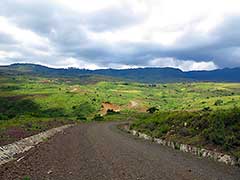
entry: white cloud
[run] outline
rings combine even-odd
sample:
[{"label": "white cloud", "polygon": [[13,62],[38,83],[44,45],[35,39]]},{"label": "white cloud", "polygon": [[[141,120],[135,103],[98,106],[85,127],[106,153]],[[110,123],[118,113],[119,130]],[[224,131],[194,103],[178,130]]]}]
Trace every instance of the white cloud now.
[{"label": "white cloud", "polygon": [[36,63],[50,67],[57,68],[62,68],[73,67],[83,69],[88,69],[92,70],[101,69],[106,69],[110,67],[114,69],[132,69],[136,68],[153,67],[169,67],[181,69],[183,71],[208,70],[213,70],[219,68],[211,61],[206,61],[208,62],[202,61],[198,62],[191,60],[178,60],[174,58],[170,57],[162,58],[158,58],[151,60],[150,60],[148,64],[144,66],[142,65],[127,64],[115,63],[111,63],[107,64],[104,66],[89,62],[89,60],[84,59],[78,59],[72,57],[68,58],[63,58],[55,63],[53,64],[49,64],[45,62],[40,61]]},{"label": "white cloud", "polygon": [[[148,65],[152,66],[177,67],[183,70],[207,70],[214,69],[218,67],[231,67],[240,65],[239,59],[240,35],[239,18],[234,19],[233,17],[240,17],[240,0],[180,0],[107,0],[103,1],[97,0],[43,0],[39,1],[29,0],[2,0],[0,4],[0,56],[2,63],[4,58],[9,59],[10,62],[19,57],[30,62],[43,64],[47,62],[48,65],[53,66],[70,67],[70,66],[90,69],[105,68],[109,67],[114,68],[127,68],[142,67]],[[154,57],[171,57],[169,58],[156,58]]]},{"label": "white cloud", "polygon": [[8,51],[1,51],[0,49],[0,59],[9,58],[19,58],[23,56],[18,52]]},{"label": "white cloud", "polygon": [[39,47],[45,47],[49,45],[49,41],[47,38],[39,36],[39,35],[31,31],[32,30],[24,29],[20,28],[10,22],[7,18],[0,16],[0,32],[2,32],[10,35],[16,40],[24,46]]},{"label": "white cloud", "polygon": [[62,59],[57,61],[56,63],[52,65],[53,64],[44,64],[40,62],[39,63],[43,65],[46,65],[50,67],[58,68],[62,68],[73,67],[83,69],[88,69],[92,70],[104,68],[104,67],[99,66],[93,63],[91,63],[86,60],[82,60],[71,57],[67,57],[69,58],[62,58]]},{"label": "white cloud", "polygon": [[108,66],[114,69],[133,69],[138,68],[142,68],[145,66],[132,65],[128,64],[124,64],[110,63]]},{"label": "white cloud", "polygon": [[213,70],[218,68],[217,65],[215,65],[213,61],[202,61],[198,62],[191,60],[179,60],[171,57],[167,57],[165,58],[157,58],[150,61],[149,64],[150,66],[159,67],[169,67],[181,69],[182,71],[186,71],[203,70]]},{"label": "white cloud", "polygon": [[[223,1],[215,0],[203,0],[199,1],[191,0],[180,0],[182,1],[174,0],[131,0],[132,3],[128,3],[128,8],[135,9],[139,16],[144,14],[146,17],[142,21],[142,22],[129,27],[125,27],[124,29],[117,29],[116,31],[92,32],[94,38],[111,42],[111,43],[124,42],[144,42],[159,43],[162,45],[168,46],[175,45],[178,39],[192,31],[194,31],[197,33],[208,33],[215,29],[228,15],[236,14],[240,14],[240,1],[236,0],[221,0]],[[127,2],[125,1],[119,1],[118,7]]]},{"label": "white cloud", "polygon": [[84,12],[86,13],[98,11],[102,9],[107,8],[110,6],[113,6],[117,4],[117,0],[108,0],[104,1],[94,0],[60,0],[53,0],[57,3],[59,3],[66,7],[78,12]]},{"label": "white cloud", "polygon": [[37,63],[39,64],[54,68],[66,68],[71,67],[83,69],[95,70],[98,69],[106,69],[110,67],[116,69],[130,69],[143,67],[145,66],[130,65],[126,64],[122,64],[114,63],[106,64],[106,66],[103,66],[88,62],[90,61],[88,60],[77,59],[75,58],[72,57],[68,58],[63,58],[63,59],[58,61],[57,63],[53,64],[44,63],[40,61]]}]

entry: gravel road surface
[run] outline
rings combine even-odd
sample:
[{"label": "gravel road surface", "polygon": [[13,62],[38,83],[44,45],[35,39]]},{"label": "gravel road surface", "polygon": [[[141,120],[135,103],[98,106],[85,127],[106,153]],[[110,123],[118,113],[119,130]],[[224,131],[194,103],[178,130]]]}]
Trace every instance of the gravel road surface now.
[{"label": "gravel road surface", "polygon": [[20,155],[17,160],[6,164],[0,167],[0,180],[21,179],[28,177],[32,180],[51,179],[62,180],[86,180],[90,179],[97,180],[122,180],[126,179],[141,180],[143,179],[148,180],[154,179],[159,180],[240,180],[240,168],[230,166],[207,159],[204,159],[147,141],[139,139],[116,128],[116,123],[95,123],[83,124],[69,128],[63,133],[57,135],[45,142],[39,145],[26,153]]}]

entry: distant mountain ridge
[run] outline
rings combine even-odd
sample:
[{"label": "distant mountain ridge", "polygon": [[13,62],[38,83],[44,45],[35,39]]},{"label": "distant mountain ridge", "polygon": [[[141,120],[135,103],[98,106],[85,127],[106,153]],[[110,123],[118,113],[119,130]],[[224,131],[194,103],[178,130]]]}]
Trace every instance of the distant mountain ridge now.
[{"label": "distant mountain ridge", "polygon": [[95,75],[106,76],[116,78],[129,80],[138,82],[151,83],[174,82],[204,81],[225,82],[240,82],[240,68],[230,68],[220,69],[209,71],[194,71],[184,72],[179,69],[171,68],[158,68],[152,67],[129,69],[106,69],[92,70],[73,68],[66,68],[68,69],[60,68],[51,68],[44,66],[36,64],[26,64],[16,63],[18,64],[13,64],[6,66],[0,66],[0,74],[7,74],[11,73],[22,74],[29,74],[47,76],[58,76],[75,77],[89,75]]}]

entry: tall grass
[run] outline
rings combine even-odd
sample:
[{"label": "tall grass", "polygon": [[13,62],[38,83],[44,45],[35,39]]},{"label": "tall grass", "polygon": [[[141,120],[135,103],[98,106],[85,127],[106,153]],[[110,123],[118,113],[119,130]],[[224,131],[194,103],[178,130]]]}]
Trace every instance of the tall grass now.
[{"label": "tall grass", "polygon": [[148,117],[143,118],[135,121],[130,127],[139,131],[144,132],[152,136],[157,137],[170,139],[190,144],[206,146],[213,145],[217,147],[221,150],[237,153],[240,149],[240,108],[238,107],[227,109],[212,110],[206,111],[207,110],[196,111],[173,111],[159,112]]}]

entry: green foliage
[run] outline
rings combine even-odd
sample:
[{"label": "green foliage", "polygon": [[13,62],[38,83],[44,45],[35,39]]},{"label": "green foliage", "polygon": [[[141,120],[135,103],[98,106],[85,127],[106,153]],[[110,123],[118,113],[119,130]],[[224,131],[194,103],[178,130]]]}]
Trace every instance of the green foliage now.
[{"label": "green foliage", "polygon": [[219,106],[222,105],[223,101],[224,100],[219,99],[217,100],[216,100],[214,104],[215,106]]},{"label": "green foliage", "polygon": [[5,114],[1,113],[0,113],[0,120],[6,120],[10,118]]},{"label": "green foliage", "polygon": [[0,90],[3,91],[11,91],[20,89],[20,87],[19,86],[11,85],[12,86],[6,85],[8,86],[0,86]]},{"label": "green foliage", "polygon": [[240,146],[240,137],[238,132],[240,132],[240,109],[236,107],[232,108],[234,109],[224,110],[219,110],[214,113],[211,114],[209,119],[210,123],[209,127],[205,129],[204,134],[205,138],[215,144],[223,146],[226,150],[234,148],[236,146]]},{"label": "green foliage", "polygon": [[82,114],[78,114],[77,116],[77,120],[83,121],[87,121],[87,118]]},{"label": "green foliage", "polygon": [[104,119],[101,115],[97,114],[96,114],[92,120],[95,121],[103,121]]},{"label": "green foliage", "polygon": [[75,106],[72,107],[73,111],[73,114],[78,117],[76,118],[80,120],[84,120],[88,119],[86,117],[90,115],[95,113],[96,111],[95,107],[91,104],[87,102],[83,103],[79,105]]},{"label": "green foliage", "polygon": [[201,110],[206,111],[211,111],[211,108],[209,107],[205,107]]},{"label": "green foliage", "polygon": [[0,97],[0,105],[1,103],[0,110],[0,120],[5,120],[13,118],[24,114],[33,115],[41,110],[38,104],[29,99],[11,99]]},{"label": "green foliage", "polygon": [[154,113],[159,110],[159,109],[155,107],[151,107],[147,109],[147,112],[152,113]]},{"label": "green foliage", "polygon": [[167,133],[170,129],[169,125],[167,124],[162,124],[161,126],[160,124],[156,130],[152,130],[153,132],[153,136],[156,137],[161,137]]},{"label": "green foliage", "polygon": [[62,108],[51,108],[44,110],[41,112],[40,113],[41,115],[39,116],[44,117],[67,117],[65,113],[64,114],[64,109]]},{"label": "green foliage", "polygon": [[112,109],[108,109],[107,111],[107,115],[119,114],[120,112],[115,111]]},{"label": "green foliage", "polygon": [[30,180],[30,177],[28,176],[26,176],[22,179],[25,180]]},{"label": "green foliage", "polygon": [[189,143],[194,143],[198,145],[205,144],[210,144],[215,145],[220,147],[224,150],[233,152],[236,148],[240,147],[240,108],[235,107],[230,109],[225,110],[205,111],[206,110],[198,111],[183,111],[161,112],[152,115],[148,117],[141,118],[135,121],[130,127],[139,131],[147,133],[155,137],[168,138],[173,138],[175,141],[177,136],[177,140],[182,142]]},{"label": "green foliage", "polygon": [[[0,129],[16,126],[24,126],[25,129],[37,131],[47,128],[41,125],[41,120],[61,119],[65,122],[69,119],[83,121],[94,120],[98,121],[127,120],[134,120],[132,127],[157,137],[168,138],[191,144],[199,145],[210,144],[215,146],[219,146],[231,152],[239,146],[239,120],[240,114],[238,109],[232,110],[234,106],[240,106],[240,84],[236,83],[181,83],[159,84],[154,85],[117,81],[111,81],[101,77],[86,76],[82,77],[63,77],[56,76],[52,77],[28,76],[20,75],[16,76],[11,74],[0,76]],[[109,102],[120,107],[121,113],[109,111],[104,117],[98,115],[101,111],[101,106],[103,102]],[[152,113],[141,113],[147,109]],[[161,112],[155,111],[158,106]],[[135,102],[135,104],[131,106],[131,102]]]},{"label": "green foliage", "polygon": [[[236,151],[234,151],[233,154],[237,159],[238,160],[240,160],[240,150]],[[240,164],[238,164],[239,165],[240,167]]]}]

